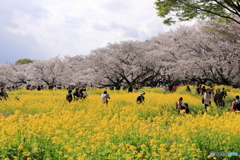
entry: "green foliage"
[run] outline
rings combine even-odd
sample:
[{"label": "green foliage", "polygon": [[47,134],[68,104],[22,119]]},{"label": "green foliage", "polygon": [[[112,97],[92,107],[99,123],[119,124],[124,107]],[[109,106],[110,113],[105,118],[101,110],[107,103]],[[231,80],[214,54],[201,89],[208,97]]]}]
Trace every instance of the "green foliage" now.
[{"label": "green foliage", "polygon": [[24,59],[20,59],[15,62],[15,65],[19,65],[31,63],[34,61],[31,60],[26,58]]},{"label": "green foliage", "polygon": [[182,21],[187,21],[191,20],[195,18],[204,19],[209,18],[213,19],[218,18],[223,20],[220,21],[227,21],[232,20],[239,24],[240,24],[240,21],[235,18],[240,16],[239,15],[239,6],[238,6],[236,1],[234,0],[223,1],[211,0],[200,0],[196,1],[188,0],[157,0],[155,3],[158,16],[165,18],[163,22],[167,25],[175,24],[176,20],[173,20],[173,17],[177,17],[177,20]]}]

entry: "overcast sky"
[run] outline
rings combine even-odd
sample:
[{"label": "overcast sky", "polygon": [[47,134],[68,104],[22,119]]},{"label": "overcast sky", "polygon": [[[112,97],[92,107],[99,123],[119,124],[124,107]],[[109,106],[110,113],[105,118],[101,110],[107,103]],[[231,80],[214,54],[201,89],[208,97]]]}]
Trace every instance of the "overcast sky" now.
[{"label": "overcast sky", "polygon": [[49,59],[59,55],[59,56],[70,55],[68,56],[81,55],[85,55],[89,54],[91,50],[106,46],[107,44],[126,40],[137,40],[142,41],[175,28],[177,27],[175,26],[170,27],[162,24],[162,19],[158,17],[154,8],[154,4],[155,0],[67,0],[41,0],[37,1],[29,0],[1,0],[0,11],[0,64],[4,64],[8,62],[12,63],[19,59],[28,58],[34,60],[40,60]]}]

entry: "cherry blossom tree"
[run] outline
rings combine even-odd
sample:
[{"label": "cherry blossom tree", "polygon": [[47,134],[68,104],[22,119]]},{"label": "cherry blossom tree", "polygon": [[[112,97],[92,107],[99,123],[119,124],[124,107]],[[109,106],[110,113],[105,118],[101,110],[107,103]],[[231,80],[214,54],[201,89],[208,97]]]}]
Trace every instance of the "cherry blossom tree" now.
[{"label": "cherry blossom tree", "polygon": [[6,65],[0,65],[0,87],[5,87],[7,83],[7,82],[5,74],[5,69]]},{"label": "cherry blossom tree", "polygon": [[179,80],[190,79],[199,81],[200,83],[204,83],[208,81],[219,84],[231,84],[233,79],[235,79],[239,73],[239,65],[236,63],[239,58],[239,53],[237,49],[239,45],[235,43],[230,43],[230,41],[223,37],[220,38],[220,35],[215,32],[209,32],[206,27],[213,27],[208,25],[203,22],[199,22],[198,24],[190,27],[182,26],[178,30],[169,32],[154,38],[150,40],[161,48],[161,53],[159,53],[163,55],[164,59],[171,63],[167,74],[172,77],[172,80]]},{"label": "cherry blossom tree", "polygon": [[7,81],[7,84],[10,85],[15,85],[20,86],[26,84],[28,84],[31,80],[29,76],[30,68],[31,68],[31,64],[27,64],[17,65],[13,64],[9,64],[4,66],[4,75]]},{"label": "cherry blossom tree", "polygon": [[70,84],[75,86],[79,86],[90,85],[92,82],[93,84],[92,79],[91,72],[92,74],[93,70],[90,65],[91,64],[89,60],[89,59],[84,56],[80,55],[75,56],[71,57],[67,56],[65,57],[67,61],[69,67],[72,72],[72,74],[70,82],[71,82]]},{"label": "cherry blossom tree", "polygon": [[36,61],[33,63],[31,73],[30,71],[32,81],[38,84],[44,83],[47,85],[64,85],[68,84],[71,78],[72,74],[72,72],[68,64],[64,59],[60,59],[59,57],[56,57],[49,60]]},{"label": "cherry blossom tree", "polygon": [[95,72],[95,81],[104,86],[111,85],[116,86],[122,83],[126,84],[130,86],[141,83],[145,83],[151,80],[160,75],[160,71],[161,67],[154,57],[157,54],[146,49],[145,46],[148,42],[124,41],[119,43],[108,44],[106,47],[97,49],[92,51],[89,57],[92,63],[93,68]]},{"label": "cherry blossom tree", "polygon": [[202,83],[210,82],[220,84],[232,85],[240,80],[240,34],[239,25],[235,23],[218,23],[214,21],[201,21],[192,26],[182,26],[176,30],[167,32],[151,38],[143,42],[135,41],[124,41],[117,43],[111,43],[104,47],[92,50],[90,54],[85,56],[80,55],[71,57],[67,56],[60,58],[58,56],[48,60],[34,61],[31,63],[18,65],[10,64],[0,66],[0,84],[15,85],[24,85],[29,84],[38,85],[42,84],[49,85],[68,85],[81,86],[87,84],[91,84],[99,87],[104,86],[118,86],[122,85],[129,86],[133,86],[137,84],[145,84],[154,85],[159,82],[172,82],[195,81]]}]

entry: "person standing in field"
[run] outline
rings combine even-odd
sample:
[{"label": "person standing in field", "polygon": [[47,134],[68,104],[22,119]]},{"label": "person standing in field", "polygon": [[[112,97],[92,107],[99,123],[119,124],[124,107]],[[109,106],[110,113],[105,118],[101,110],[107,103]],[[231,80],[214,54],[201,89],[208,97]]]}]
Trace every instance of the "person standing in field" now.
[{"label": "person standing in field", "polygon": [[[203,86],[200,91],[201,93],[199,94],[205,95],[203,94],[207,91],[206,90],[205,86]],[[209,88],[209,90],[210,90],[210,89]]]},{"label": "person standing in field", "polygon": [[133,92],[133,88],[131,84],[128,89],[128,93],[132,93]]},{"label": "person standing in field", "polygon": [[79,91],[79,98],[82,99],[83,99],[83,95],[84,97],[83,93],[83,89],[82,87]]},{"label": "person standing in field", "polygon": [[174,85],[172,89],[173,92],[177,91],[178,86],[176,85]]},{"label": "person standing in field", "polygon": [[83,88],[82,92],[83,96],[83,99],[87,98],[88,96],[86,89],[87,88]]},{"label": "person standing in field", "polygon": [[211,97],[214,97],[215,94],[213,88],[210,88],[210,93]]},{"label": "person standing in field", "polygon": [[69,103],[70,102],[73,100],[72,91],[73,90],[68,90],[68,94],[66,95],[66,99]]},{"label": "person standing in field", "polygon": [[214,101],[217,107],[224,107],[224,103],[223,96],[220,92],[220,89],[218,89],[217,88],[216,93],[214,96]]},{"label": "person standing in field", "polygon": [[3,99],[7,100],[8,96],[7,92],[3,89],[5,88],[1,88],[0,95],[0,100]]},{"label": "person standing in field", "polygon": [[200,83],[197,87],[196,92],[199,96],[201,93],[201,85]]},{"label": "person standing in field", "polygon": [[208,90],[207,88],[205,93],[204,91],[203,98],[204,102],[203,100],[204,104],[205,110],[207,110],[207,107],[211,105],[211,95],[209,87]]},{"label": "person standing in field", "polygon": [[222,91],[221,89],[220,94],[222,94],[223,99],[225,99],[227,95],[227,90],[226,92],[225,88],[222,88]]},{"label": "person standing in field", "polygon": [[108,99],[110,99],[110,97],[108,93],[106,92],[108,91],[104,91],[102,95],[101,94],[101,99],[102,103],[107,104],[108,104]]},{"label": "person standing in field", "polygon": [[78,100],[79,98],[79,92],[78,88],[76,88],[74,94],[73,92],[73,96],[74,100]]},{"label": "person standing in field", "polygon": [[41,89],[40,85],[38,85],[37,88],[38,91],[42,90]]},{"label": "person standing in field", "polygon": [[187,84],[186,88],[186,92],[191,92],[191,90],[189,86]]}]

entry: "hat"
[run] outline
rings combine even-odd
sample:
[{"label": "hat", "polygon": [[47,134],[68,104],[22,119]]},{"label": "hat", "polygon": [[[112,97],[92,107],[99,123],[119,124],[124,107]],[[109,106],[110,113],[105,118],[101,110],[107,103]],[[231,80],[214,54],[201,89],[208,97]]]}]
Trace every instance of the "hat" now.
[{"label": "hat", "polygon": [[142,91],[140,93],[141,95],[146,93]]}]

